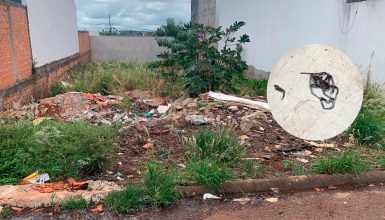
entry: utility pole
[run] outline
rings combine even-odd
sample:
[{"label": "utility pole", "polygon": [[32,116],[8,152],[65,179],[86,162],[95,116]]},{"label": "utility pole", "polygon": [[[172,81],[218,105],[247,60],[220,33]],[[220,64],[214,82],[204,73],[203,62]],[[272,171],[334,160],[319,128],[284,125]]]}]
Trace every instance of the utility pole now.
[{"label": "utility pole", "polygon": [[111,19],[111,15],[109,15],[109,34],[111,35],[112,34],[112,30]]}]

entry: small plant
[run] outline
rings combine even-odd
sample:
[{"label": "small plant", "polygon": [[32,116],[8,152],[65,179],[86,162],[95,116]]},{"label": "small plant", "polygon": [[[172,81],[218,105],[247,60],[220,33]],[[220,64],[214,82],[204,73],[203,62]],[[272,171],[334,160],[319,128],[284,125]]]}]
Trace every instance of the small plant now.
[{"label": "small plant", "polygon": [[124,96],[121,104],[119,104],[119,107],[126,110],[130,109],[132,105],[132,101],[130,97],[126,96]]},{"label": "small plant", "polygon": [[204,160],[191,160],[188,165],[188,167],[192,172],[192,177],[193,181],[199,184],[207,187],[208,189],[216,191],[224,191],[223,185],[226,181],[233,180],[234,176],[233,172],[224,164],[218,161],[207,159]]},{"label": "small plant", "polygon": [[291,168],[292,164],[293,163],[289,160],[284,160],[283,162],[283,166],[286,170],[290,168]]},{"label": "small plant", "polygon": [[306,173],[306,169],[304,167],[297,163],[296,162],[293,166],[292,174],[295,176],[299,176],[307,174]]},{"label": "small plant", "polygon": [[0,218],[3,219],[10,218],[14,215],[13,211],[9,208],[3,208],[2,212],[1,210],[0,213]]},{"label": "small plant", "polygon": [[35,75],[37,72],[36,68],[37,64],[38,63],[36,59],[34,58],[32,61],[32,66],[31,71],[32,75]]},{"label": "small plant", "polygon": [[118,191],[110,193],[102,200],[107,210],[120,213],[125,214],[131,213],[137,210],[145,207],[144,196],[145,194],[143,189],[137,186],[132,185],[128,185],[123,191]]},{"label": "small plant", "polygon": [[239,142],[237,138],[233,133],[231,129],[227,128],[222,130],[218,132],[208,130],[204,130],[200,131],[196,134],[192,140],[193,150],[193,156],[199,159],[211,159],[217,161],[225,162],[231,166],[235,165],[239,162],[241,158],[244,153],[244,148]]},{"label": "small plant", "polygon": [[63,210],[81,210],[89,208],[90,204],[91,203],[87,202],[84,198],[71,198],[66,200],[61,204],[58,206]]},{"label": "small plant", "polygon": [[377,166],[381,169],[385,169],[385,155],[382,155],[377,157],[377,161],[375,162],[377,162]]},{"label": "small plant", "polygon": [[322,174],[353,173],[358,174],[370,170],[370,165],[368,161],[362,158],[359,152],[351,152],[347,152],[339,153],[340,154],[325,157],[317,160],[314,163],[311,167],[311,171],[315,173]]},{"label": "small plant", "polygon": [[170,205],[174,203],[179,197],[179,193],[175,189],[175,181],[173,177],[167,173],[167,171],[162,167],[156,164],[147,164],[147,171],[144,178],[144,184],[146,192],[146,201],[154,207],[162,207]]},{"label": "small plant", "polygon": [[66,92],[66,88],[60,83],[59,83],[57,84],[56,84],[51,87],[50,96],[52,97],[56,96],[60,94],[64,94]]},{"label": "small plant", "polygon": [[241,162],[241,176],[247,178],[260,178],[263,176],[265,169],[266,169],[264,165],[257,161],[253,161],[247,160]]}]

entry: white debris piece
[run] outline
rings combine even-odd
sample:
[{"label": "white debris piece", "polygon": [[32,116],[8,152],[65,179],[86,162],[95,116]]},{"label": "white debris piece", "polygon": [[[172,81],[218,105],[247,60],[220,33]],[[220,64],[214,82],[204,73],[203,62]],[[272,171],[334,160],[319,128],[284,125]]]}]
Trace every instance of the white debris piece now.
[{"label": "white debris piece", "polygon": [[243,104],[253,108],[258,109],[263,108],[267,110],[270,110],[268,103],[264,102],[256,101],[248,99],[236,97],[236,96],[227,95],[222,93],[212,92],[210,91],[208,95],[209,95],[209,97],[219,100],[224,101],[234,102]]}]

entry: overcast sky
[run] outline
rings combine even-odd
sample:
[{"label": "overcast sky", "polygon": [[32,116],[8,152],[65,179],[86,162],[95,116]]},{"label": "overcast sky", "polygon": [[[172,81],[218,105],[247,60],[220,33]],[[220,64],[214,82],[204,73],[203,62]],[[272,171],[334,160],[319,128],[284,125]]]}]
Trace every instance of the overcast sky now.
[{"label": "overcast sky", "polygon": [[98,30],[104,29],[107,27],[108,19],[108,15],[111,15],[111,23],[118,25],[126,25],[124,26],[116,26],[120,29],[154,30],[165,22],[166,18],[173,17],[178,22],[190,22],[190,0],[75,0],[77,8],[78,23],[79,29]]}]

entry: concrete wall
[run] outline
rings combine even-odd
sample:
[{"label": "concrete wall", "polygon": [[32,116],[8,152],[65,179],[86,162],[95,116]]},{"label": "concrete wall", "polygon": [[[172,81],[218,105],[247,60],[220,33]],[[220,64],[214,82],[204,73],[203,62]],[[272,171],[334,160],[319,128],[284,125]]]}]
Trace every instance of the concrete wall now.
[{"label": "concrete wall", "polygon": [[385,80],[385,9],[385,0],[369,0],[358,3],[345,3],[341,0],[236,0],[218,0],[216,8],[217,23],[221,26],[228,26],[238,19],[246,22],[246,27],[242,28],[242,33],[250,34],[251,42],[246,47],[243,55],[249,64],[259,69],[270,71],[278,60],[288,51],[305,44],[317,43],[330,45],[346,53],[361,70],[365,69],[370,63],[372,53],[374,52],[372,63],[373,78],[380,80]]},{"label": "concrete wall", "polygon": [[155,37],[139,37],[117,36],[91,36],[91,51],[92,59],[98,61],[110,61],[131,62],[144,63],[151,62],[157,60],[157,55],[164,50],[158,46]]},{"label": "concrete wall", "polygon": [[33,57],[37,62],[37,66],[41,66],[73,55],[79,52],[79,47],[76,8],[74,0],[27,0],[28,14],[31,43]]},{"label": "concrete wall", "polygon": [[[28,28],[28,22],[26,8],[18,4],[6,1],[0,0],[0,90],[8,87],[31,76],[32,72],[32,62],[31,51]],[[1,109],[1,102],[0,107]]]}]

